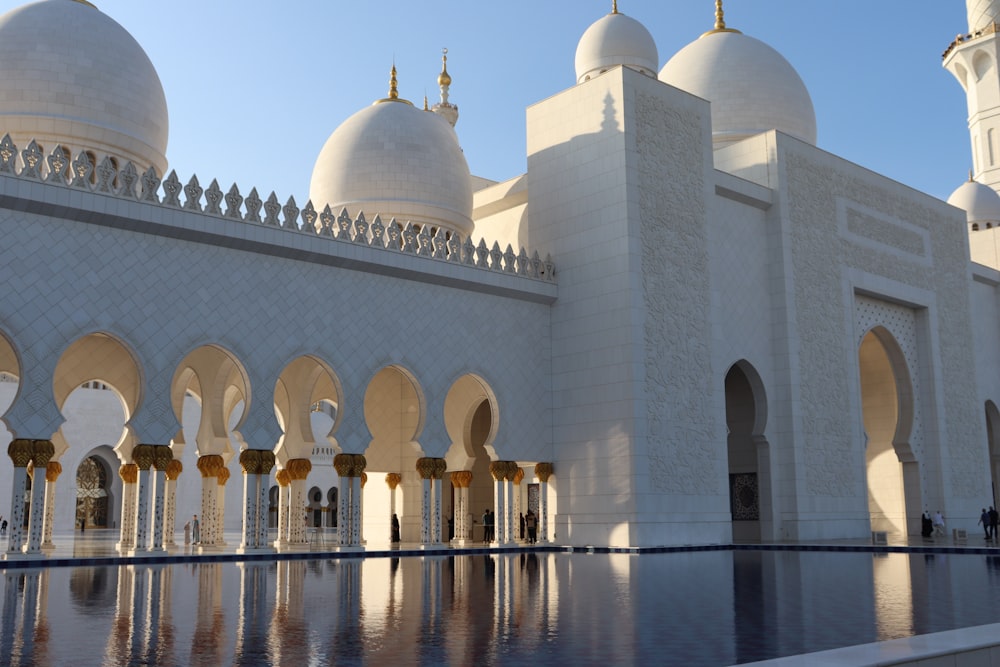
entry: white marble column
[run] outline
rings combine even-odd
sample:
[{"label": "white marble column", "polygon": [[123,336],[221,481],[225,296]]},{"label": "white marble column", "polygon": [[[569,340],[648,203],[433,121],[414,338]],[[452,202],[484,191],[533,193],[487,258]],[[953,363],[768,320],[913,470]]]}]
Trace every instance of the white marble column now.
[{"label": "white marble column", "polygon": [[176,459],[172,459],[167,467],[165,477],[165,504],[164,519],[163,540],[164,546],[175,546],[176,516],[176,498],[177,480],[183,469],[182,462]]},{"label": "white marble column", "polygon": [[33,440],[32,469],[32,482],[30,512],[27,541],[22,551],[27,554],[40,554],[44,526],[45,504],[44,500],[46,483],[45,476],[46,467],[54,453],[54,447],[51,441],[45,440]]},{"label": "white marble column", "polygon": [[269,515],[270,472],[274,468],[275,460],[273,452],[265,449],[261,454],[261,464],[258,485],[259,493],[257,503],[257,528],[258,532],[257,541],[258,548],[267,548],[269,533]]},{"label": "white marble column", "polygon": [[259,502],[259,480],[260,456],[258,450],[247,449],[241,452],[239,459],[244,478],[243,493],[242,524],[240,550],[257,549],[257,538],[259,534],[257,527],[257,514]]},{"label": "white marble column", "polygon": [[217,545],[218,507],[218,491],[219,487],[218,476],[226,469],[223,456],[214,454],[210,454],[199,457],[198,468],[202,475],[201,508],[199,523],[200,550],[212,549]]},{"label": "white marble column", "polygon": [[227,467],[223,467],[219,472],[217,477],[216,500],[216,511],[214,516],[215,524],[215,546],[225,546],[226,544],[224,533],[225,505],[225,487],[230,477],[230,472]]},{"label": "white marble column", "polygon": [[153,471],[152,475],[153,479],[152,528],[152,532],[150,546],[150,550],[154,552],[164,551],[163,539],[164,527],[164,511],[166,492],[165,486],[166,482],[166,470],[156,467]]},{"label": "white marble column", "polygon": [[515,527],[517,524],[517,518],[514,514],[513,507],[514,485],[512,480],[509,476],[503,483],[505,488],[505,541],[501,543],[507,545],[515,543]]},{"label": "white marble column", "polygon": [[[23,542],[24,502],[27,485],[27,466],[31,459],[33,448],[30,440],[22,439],[15,439],[8,445],[8,453],[14,466],[14,471],[11,490],[11,504],[9,514],[7,554],[12,555],[21,553]],[[8,586],[8,592],[12,588]]]},{"label": "white marble column", "polygon": [[539,489],[539,511],[537,531],[537,542],[541,544],[549,543],[548,530],[548,482],[554,470],[553,463],[544,462],[535,465],[535,475],[540,480]]},{"label": "white marble column", "polygon": [[431,513],[430,509],[431,499],[431,478],[422,478],[421,522],[421,544],[428,545],[431,540]]},{"label": "white marble column", "polygon": [[305,528],[307,499],[307,490],[306,486],[308,475],[311,471],[311,462],[307,459],[292,459],[287,462],[286,467],[289,473],[290,487],[291,492],[288,511],[289,545],[296,548],[300,548],[308,544],[308,536]]},{"label": "white marble column", "polygon": [[291,490],[288,472],[285,468],[276,473],[276,480],[279,486],[277,521],[278,537],[274,544],[277,548],[285,545],[289,542],[288,530],[288,526],[290,495]]},{"label": "white marble column", "polygon": [[498,545],[504,544],[506,540],[505,530],[506,526],[506,522],[505,479],[495,480],[495,489],[494,508],[495,506],[494,529],[495,533],[494,540]]},{"label": "white marble column", "polygon": [[[397,515],[398,522],[397,507],[397,488],[402,480],[402,476],[398,473],[388,473],[386,476],[386,482],[390,489],[390,544],[392,544],[392,517]],[[400,526],[400,534],[401,532],[401,524]],[[402,541],[400,536],[400,542]]]},{"label": "white marble column", "polygon": [[360,546],[361,542],[361,523],[362,519],[361,508],[361,480],[360,471],[355,470],[357,475],[350,478],[351,494],[350,546]]},{"label": "white marble column", "polygon": [[154,460],[154,453],[152,445],[141,444],[135,446],[132,451],[133,462],[138,466],[137,489],[135,519],[135,530],[132,542],[132,550],[136,552],[148,551],[149,547],[150,482],[150,469]]},{"label": "white marble column", "polygon": [[[521,517],[523,513],[522,504],[522,495],[523,487],[521,484],[525,474],[523,469],[518,466],[513,479],[513,484],[511,488],[512,494],[512,542],[521,542]],[[525,539],[526,537],[526,528],[525,530]]]},{"label": "white marble column", "polygon": [[50,461],[46,467],[45,472],[45,478],[46,482],[45,487],[44,512],[43,534],[42,549],[47,550],[55,549],[52,539],[57,480],[62,471],[62,467],[60,463],[55,461]]},{"label": "white marble column", "polygon": [[434,544],[441,544],[443,535],[443,506],[441,494],[442,494],[442,481],[440,477],[436,477],[431,480],[432,492],[432,505],[433,509],[432,526],[432,535],[431,539]]},{"label": "white marble column", "polygon": [[123,493],[120,526],[120,537],[117,546],[118,550],[124,552],[131,550],[135,543],[135,524],[138,466],[133,463],[121,465],[119,475],[123,482]]}]

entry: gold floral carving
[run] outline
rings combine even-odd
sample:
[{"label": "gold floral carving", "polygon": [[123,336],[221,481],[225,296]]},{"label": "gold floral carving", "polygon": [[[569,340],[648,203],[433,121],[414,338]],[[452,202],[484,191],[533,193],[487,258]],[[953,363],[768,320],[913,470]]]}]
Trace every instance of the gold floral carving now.
[{"label": "gold floral carving", "polygon": [[8,455],[13,462],[14,467],[27,467],[28,463],[31,462],[33,451],[33,446],[31,441],[26,439],[15,439],[8,445]]},{"label": "gold floral carving", "polygon": [[349,477],[353,467],[353,455],[340,453],[334,456],[333,465],[339,477]]},{"label": "gold floral carving", "polygon": [[433,479],[437,479],[439,480],[443,478],[447,470],[447,463],[445,459],[441,458],[434,459],[435,463],[435,467],[433,475]]},{"label": "gold floral carving", "polygon": [[276,473],[275,478],[280,487],[287,487],[290,482],[290,476],[287,469],[281,469]]},{"label": "gold floral carving", "polygon": [[177,459],[172,459],[166,468],[166,479],[172,481],[177,480],[179,476],[183,471],[183,466],[181,461]]},{"label": "gold floral carving", "polygon": [[391,490],[395,490],[402,480],[401,474],[395,473],[387,473],[385,479],[387,484]]},{"label": "gold floral carving", "polygon": [[173,450],[168,446],[164,445],[152,446],[153,452],[153,466],[155,470],[165,472],[170,464],[173,460]]},{"label": "gold floral carving", "polygon": [[363,489],[364,488],[368,480],[368,476],[365,472],[361,472],[361,476],[360,474],[361,480],[360,485]]},{"label": "gold floral carving", "polygon": [[471,484],[473,477],[472,471],[455,471],[450,473],[452,485],[457,488],[468,488]]},{"label": "gold floral carving", "polygon": [[495,481],[501,481],[504,479],[506,472],[506,462],[502,461],[491,461],[489,467],[490,474],[491,474]]},{"label": "gold floral carving", "polygon": [[50,440],[34,440],[32,443],[33,450],[32,455],[32,461],[35,466],[41,468],[46,467],[49,462],[55,453],[55,448],[53,444]]},{"label": "gold floral carving", "polygon": [[306,480],[311,470],[311,462],[307,459],[292,459],[287,462],[286,467],[288,471],[290,480]]},{"label": "gold floral carving", "polygon": [[245,475],[255,475],[259,474],[260,464],[260,459],[259,450],[247,449],[242,451],[239,458],[239,462]]},{"label": "gold floral carving", "polygon": [[549,479],[554,473],[554,468],[552,463],[546,462],[536,464],[535,469],[535,475],[542,483],[547,483]]},{"label": "gold floral carving", "polygon": [[56,482],[59,476],[62,472],[62,467],[60,462],[50,461],[46,467],[46,473],[45,477],[47,482]]},{"label": "gold floral carving", "polygon": [[152,466],[154,459],[154,449],[152,445],[141,444],[134,447],[132,453],[133,462],[138,466],[140,470],[147,470]]},{"label": "gold floral carving", "polygon": [[227,467],[223,466],[218,472],[216,476],[218,485],[223,486],[227,483],[231,475],[230,471]]},{"label": "gold floral carving", "polygon": [[275,465],[276,458],[272,450],[260,450],[259,454],[260,458],[260,467],[259,474],[264,475],[268,475]]},{"label": "gold floral carving", "polygon": [[422,479],[432,479],[437,467],[436,460],[432,458],[422,457],[417,459],[415,466],[416,471],[419,473]]},{"label": "gold floral carving", "polygon": [[520,467],[517,467],[513,478],[514,485],[519,485],[523,479],[525,475],[524,469]]},{"label": "gold floral carving", "polygon": [[203,478],[218,476],[218,471],[224,468],[224,463],[223,458],[219,455],[205,455],[198,458],[197,466]]},{"label": "gold floral carving", "polygon": [[119,470],[119,475],[125,484],[136,484],[138,475],[138,466],[132,462],[128,464],[123,464]]},{"label": "gold floral carving", "polygon": [[358,454],[352,455],[352,463],[350,477],[358,477],[362,475],[367,465],[367,461],[364,455]]}]

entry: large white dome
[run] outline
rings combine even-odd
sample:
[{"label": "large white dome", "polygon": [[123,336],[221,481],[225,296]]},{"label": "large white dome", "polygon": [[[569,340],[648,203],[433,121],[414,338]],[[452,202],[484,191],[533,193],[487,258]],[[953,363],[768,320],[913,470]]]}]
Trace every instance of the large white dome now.
[{"label": "large white dome", "polygon": [[988,186],[970,179],[964,183],[953,192],[946,202],[952,205],[966,211],[968,223],[1000,223],[1000,195]]},{"label": "large white dome", "polygon": [[708,33],[685,47],[666,63],[659,75],[660,80],[711,102],[711,113],[715,146],[725,145],[759,133],[775,129],[815,145],[817,136],[815,113],[811,98],[800,76],[784,57],[765,43],[736,31],[717,30]]},{"label": "large white dome", "polygon": [[356,113],[339,126],[327,140],[315,163],[310,186],[310,198],[318,210],[328,204],[335,213],[346,207],[353,217],[363,211],[369,221],[378,213],[386,224],[394,216],[400,224],[409,221],[447,229],[468,237],[472,232],[472,189],[470,171],[453,129],[447,120],[434,113],[419,110],[402,100],[384,100]]},{"label": "large white dome", "polygon": [[659,63],[657,47],[649,31],[638,21],[616,11],[601,18],[589,27],[578,42],[575,58],[575,67],[578,84],[615,66],[627,66],[655,78]]},{"label": "large white dome", "polygon": [[161,176],[167,168],[168,113],[164,93],[157,73],[143,49],[124,28],[89,3],[78,0],[40,0],[0,15],[0,134],[9,133],[20,149],[32,139],[38,140],[46,154],[58,145],[71,150],[74,158],[80,150],[92,150],[98,158],[105,153],[121,161],[132,160],[141,171],[153,165]]}]

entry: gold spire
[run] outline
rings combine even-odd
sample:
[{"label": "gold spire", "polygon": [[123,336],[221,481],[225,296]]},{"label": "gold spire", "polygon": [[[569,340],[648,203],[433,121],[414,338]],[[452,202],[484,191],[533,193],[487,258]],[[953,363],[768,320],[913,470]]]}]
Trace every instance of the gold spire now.
[{"label": "gold spire", "polygon": [[425,111],[429,111],[428,100],[426,93],[425,92],[424,99],[424,103],[423,110]]},{"label": "gold spire", "polygon": [[619,13],[617,4],[617,0],[613,0],[612,14],[617,14]]},{"label": "gold spire", "polygon": [[451,85],[452,79],[447,71],[447,57],[448,49],[443,47],[442,52],[442,71],[439,76],[438,79],[439,86],[446,88]]},{"label": "gold spire", "polygon": [[703,34],[702,37],[712,34],[727,32],[741,34],[741,31],[733,29],[727,28],[725,23],[723,5],[722,0],[716,0],[715,4],[716,8],[715,15],[716,20],[714,25],[714,29]]},{"label": "gold spire", "polygon": [[412,103],[407,100],[400,98],[398,93],[397,78],[397,72],[394,62],[393,64],[390,77],[390,88],[388,97],[376,101],[375,104],[378,104],[386,102],[401,102],[412,106]]}]

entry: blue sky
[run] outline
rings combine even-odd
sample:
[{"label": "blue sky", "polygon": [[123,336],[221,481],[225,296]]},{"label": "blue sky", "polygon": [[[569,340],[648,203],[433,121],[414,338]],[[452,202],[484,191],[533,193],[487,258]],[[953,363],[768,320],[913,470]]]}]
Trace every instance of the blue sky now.
[{"label": "blue sky", "polygon": [[[302,205],[307,197],[312,166],[325,141],[344,119],[387,93],[389,69],[396,60],[401,95],[420,105],[425,92],[434,102],[442,47],[448,47],[452,101],[460,106],[459,137],[473,174],[501,181],[525,171],[525,108],[574,84],[575,44],[589,25],[611,10],[611,0],[552,0],[493,2],[478,0],[355,0],[286,0],[282,2],[94,0],[94,4],[129,30],[149,54],[162,79],[170,111],[169,161],[183,182],[195,172],[205,186],[215,177],[226,190],[234,181],[245,194],[255,185],[265,198],[273,189],[282,201],[292,194]],[[971,164],[965,97],[956,81],[941,66],[941,54],[956,34],[966,31],[965,3],[960,0],[839,0],[832,2],[789,0],[726,0],[727,24],[772,45],[796,67],[811,93],[816,108],[820,147],[934,196],[945,198],[966,179]],[[619,10],[643,22],[656,40],[662,63],[714,24],[714,0],[619,0]],[[1,2],[3,12],[22,3]]]}]

